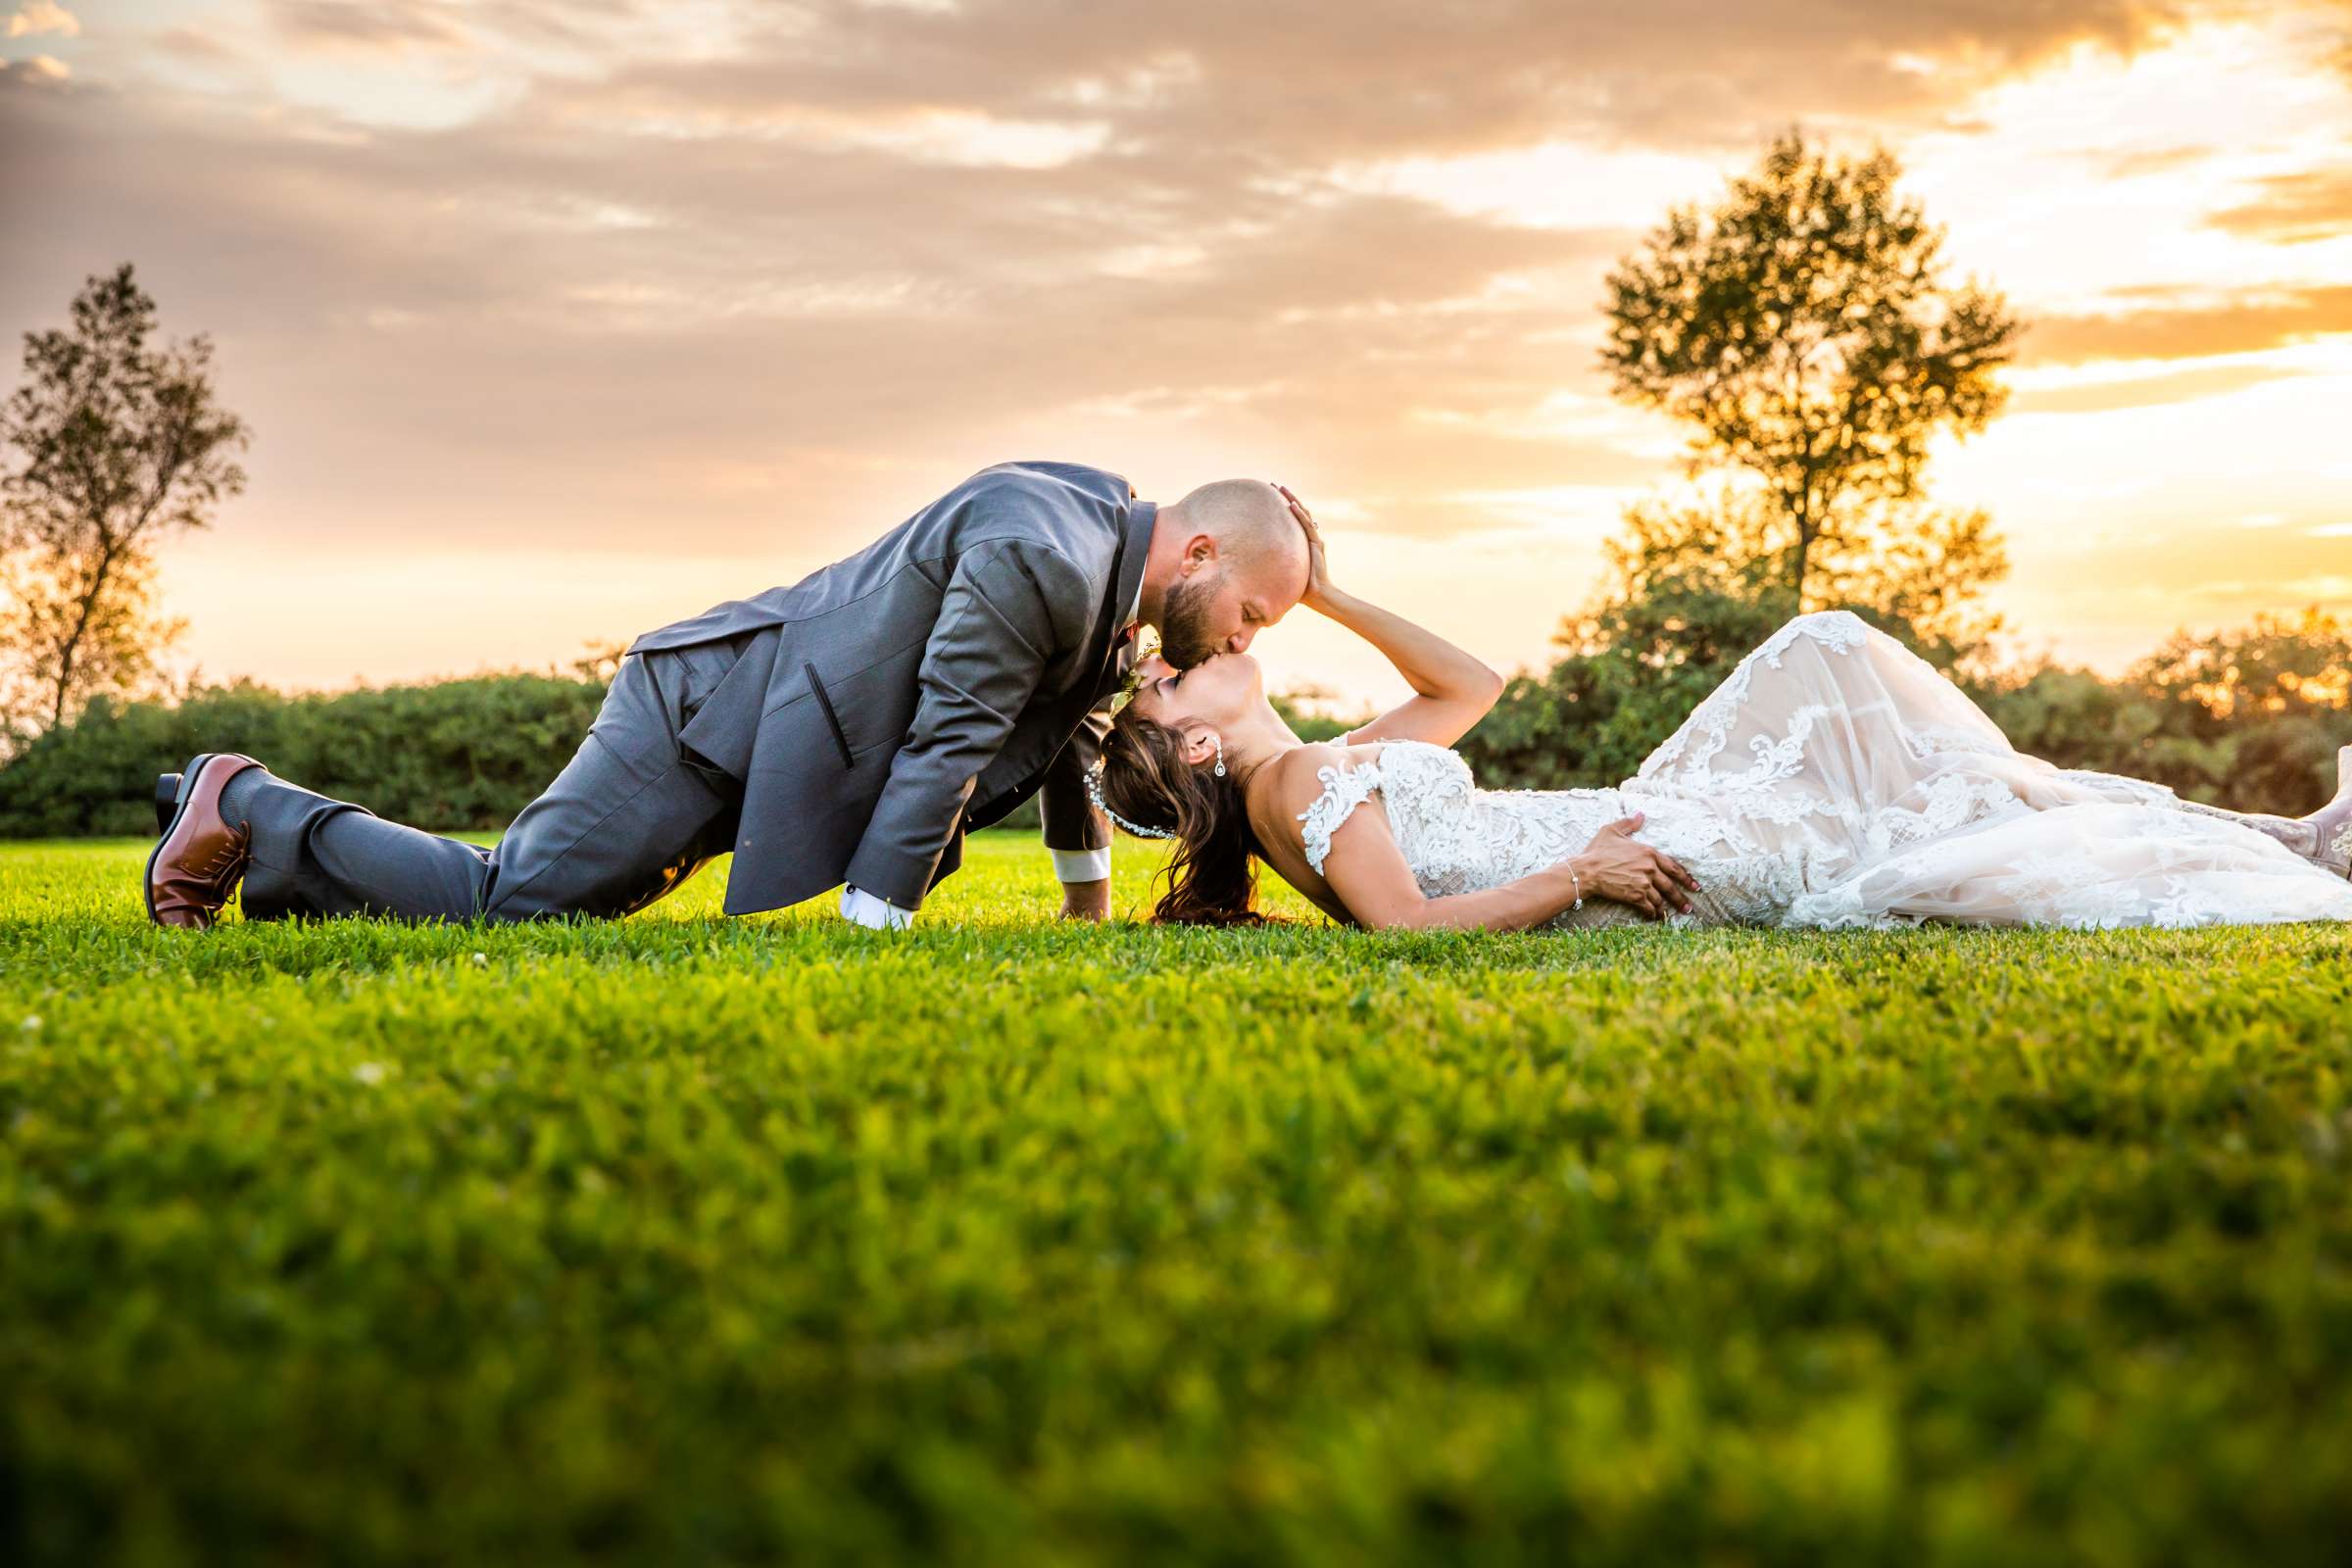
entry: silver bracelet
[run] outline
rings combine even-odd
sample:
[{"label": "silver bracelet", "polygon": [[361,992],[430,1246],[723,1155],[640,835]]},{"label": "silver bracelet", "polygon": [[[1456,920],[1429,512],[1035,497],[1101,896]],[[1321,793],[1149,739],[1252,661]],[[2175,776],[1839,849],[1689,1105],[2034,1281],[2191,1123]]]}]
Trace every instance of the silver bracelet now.
[{"label": "silver bracelet", "polygon": [[1581,891],[1581,879],[1571,864],[1572,890],[1575,896],[1570,909],[1581,909],[1583,902]]}]

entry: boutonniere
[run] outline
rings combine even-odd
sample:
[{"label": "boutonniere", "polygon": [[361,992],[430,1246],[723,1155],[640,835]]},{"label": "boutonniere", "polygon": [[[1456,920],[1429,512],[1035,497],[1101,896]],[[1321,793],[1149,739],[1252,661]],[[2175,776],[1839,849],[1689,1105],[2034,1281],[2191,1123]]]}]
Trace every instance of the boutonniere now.
[{"label": "boutonniere", "polygon": [[1147,632],[1139,628],[1136,640],[1137,651],[1134,659],[1122,673],[1118,690],[1113,694],[1114,711],[1132,698],[1142,683],[1141,666],[1158,653],[1159,641],[1156,631]]}]

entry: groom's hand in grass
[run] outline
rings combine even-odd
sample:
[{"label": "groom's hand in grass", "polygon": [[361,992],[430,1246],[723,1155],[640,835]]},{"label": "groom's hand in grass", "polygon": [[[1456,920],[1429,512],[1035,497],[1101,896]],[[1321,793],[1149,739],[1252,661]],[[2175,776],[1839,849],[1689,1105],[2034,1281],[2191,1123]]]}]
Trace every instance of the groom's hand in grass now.
[{"label": "groom's hand in grass", "polygon": [[1066,919],[1102,920],[1108,916],[1110,906],[1110,879],[1062,884],[1065,898],[1060,916]]}]

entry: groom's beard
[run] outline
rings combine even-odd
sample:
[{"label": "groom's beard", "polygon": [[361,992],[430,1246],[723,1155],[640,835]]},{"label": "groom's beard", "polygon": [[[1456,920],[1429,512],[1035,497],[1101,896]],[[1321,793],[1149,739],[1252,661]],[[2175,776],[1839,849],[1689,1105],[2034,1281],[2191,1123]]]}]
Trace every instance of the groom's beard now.
[{"label": "groom's beard", "polygon": [[1221,640],[1214,637],[1208,626],[1210,593],[1206,586],[1189,578],[1172,585],[1166,595],[1160,625],[1160,656],[1177,669],[1188,669],[1217,654]]}]

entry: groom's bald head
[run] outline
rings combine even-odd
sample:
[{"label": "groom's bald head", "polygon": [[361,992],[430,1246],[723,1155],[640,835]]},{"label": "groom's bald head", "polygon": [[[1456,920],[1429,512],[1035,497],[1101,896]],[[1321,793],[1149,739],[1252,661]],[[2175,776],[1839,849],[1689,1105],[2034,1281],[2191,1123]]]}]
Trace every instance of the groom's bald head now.
[{"label": "groom's bald head", "polygon": [[1256,556],[1273,549],[1295,547],[1303,573],[1305,559],[1303,536],[1279,490],[1264,480],[1237,478],[1209,482],[1191,490],[1175,506],[1194,528],[1217,534],[1228,556]]},{"label": "groom's bald head", "polygon": [[1200,485],[1159,511],[1153,549],[1153,567],[1165,572],[1158,624],[1166,658],[1183,668],[1222,651],[1242,652],[1261,626],[1273,623],[1298,603],[1307,587],[1309,564],[1305,534],[1279,489],[1262,479],[1225,479]]}]

